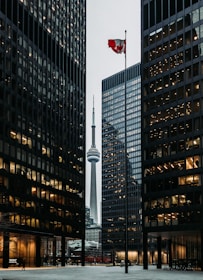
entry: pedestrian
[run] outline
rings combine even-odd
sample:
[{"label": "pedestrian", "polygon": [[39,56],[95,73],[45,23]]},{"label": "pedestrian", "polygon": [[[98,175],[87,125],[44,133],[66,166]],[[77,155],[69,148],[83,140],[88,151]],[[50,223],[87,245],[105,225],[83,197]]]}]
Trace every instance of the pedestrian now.
[{"label": "pedestrian", "polygon": [[22,263],[22,270],[25,270],[25,260],[23,258]]}]

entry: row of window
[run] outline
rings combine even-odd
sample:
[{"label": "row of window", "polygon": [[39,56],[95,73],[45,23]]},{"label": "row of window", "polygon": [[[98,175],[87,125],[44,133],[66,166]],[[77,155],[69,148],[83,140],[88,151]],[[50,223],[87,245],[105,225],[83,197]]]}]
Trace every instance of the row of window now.
[{"label": "row of window", "polygon": [[[151,109],[154,109],[158,107],[156,106],[162,106],[170,103],[174,101],[177,101],[181,99],[187,98],[193,95],[193,96],[199,93],[200,91],[200,87],[199,82],[193,82],[195,83],[186,84],[186,85],[181,87],[177,87],[173,89],[173,86],[166,92],[161,93],[156,95],[156,97],[154,93],[150,98],[147,98],[147,100],[144,104],[144,112],[148,112],[150,108]],[[144,92],[146,97],[147,94],[146,89]],[[156,92],[157,91],[153,92],[156,93]]]},{"label": "row of window", "polygon": [[170,143],[166,143],[162,146],[163,145],[157,145],[155,148],[153,144],[153,146],[146,148],[145,157],[145,159],[152,159],[161,158],[167,156],[175,155],[179,152],[186,152],[192,149],[196,149],[200,147],[200,137],[195,137],[193,138],[187,138],[186,140],[182,139],[175,141],[171,141]]},{"label": "row of window", "polygon": [[163,174],[154,178],[148,177],[150,178],[146,177],[146,178],[144,186],[144,192],[147,193],[152,193],[150,192],[157,193],[157,194],[162,191],[171,191],[176,190],[177,192],[177,189],[184,186],[194,188],[192,187],[197,187],[201,186],[201,178],[200,174],[194,174],[182,176],[178,177],[177,175],[173,175],[176,177],[170,176],[166,176],[166,174]]},{"label": "row of window", "polygon": [[156,164],[158,165],[153,165],[146,169],[145,170],[145,176],[147,176],[157,174],[170,172],[176,170],[186,170],[200,168],[201,166],[201,162],[200,157],[199,155],[195,155],[197,156],[188,157],[185,159],[167,162],[166,160],[164,163]]},{"label": "row of window", "polygon": [[150,199],[149,201],[145,202],[144,207],[147,212],[147,210],[162,209],[167,209],[173,207],[186,206],[199,205],[201,202],[201,196],[200,192],[193,192],[191,193],[183,194],[179,194],[170,196],[166,196],[161,198],[155,199]]},{"label": "row of window", "polygon": [[177,0],[179,1],[173,0],[151,0],[153,1],[149,1],[149,4],[145,4],[144,7],[144,30],[157,24],[163,21],[169,17],[174,15],[180,12],[184,9],[186,9],[192,5],[198,2],[198,0]]},{"label": "row of window", "polygon": [[[0,169],[3,169],[12,174],[16,174],[21,175],[25,178],[44,185],[49,186],[54,189],[59,190],[64,190],[71,193],[78,193],[80,184],[79,181],[75,181],[75,177],[74,179],[73,176],[69,175],[70,177],[69,183],[67,183],[64,187],[62,181],[59,180],[55,178],[50,178],[50,176],[45,173],[38,172],[34,169],[29,168],[23,165],[12,162],[8,163],[10,164],[4,162],[2,158],[0,158]],[[57,175],[57,171],[55,168],[55,173],[53,167],[51,174],[53,174]],[[61,175],[63,175],[65,179],[67,177],[66,172],[59,175],[63,176]],[[42,167],[38,167],[42,170],[46,170],[46,168],[42,169],[43,165]],[[36,164],[32,166],[36,166]]]},{"label": "row of window", "polygon": [[[200,49],[197,43],[194,42],[203,37],[203,26],[200,27],[202,28],[198,30],[194,29],[193,31],[187,31],[184,35],[184,37],[182,34],[170,40],[171,41],[167,40],[167,42],[162,42],[157,46],[149,50],[144,53],[144,62],[147,63],[156,59],[162,56],[165,56],[165,58],[162,65],[160,65],[155,70],[154,66],[151,66],[150,71],[151,74],[155,73],[156,74],[161,73],[165,70],[166,71],[171,70],[182,63],[191,60],[191,58],[194,59],[200,56]],[[181,51],[177,52],[177,48],[182,48],[179,50]],[[168,55],[169,51],[171,54],[170,58]],[[183,45],[185,49],[182,49]],[[157,71],[158,69],[162,71]],[[193,41],[193,45],[191,45],[192,43]],[[176,51],[175,53],[173,52]],[[153,76],[155,75],[150,75]]]},{"label": "row of window", "polygon": [[[185,66],[185,68],[177,70],[174,72],[164,76],[155,79],[148,84],[145,85],[145,95],[151,93],[157,93],[161,91],[167,91],[167,88],[171,87],[171,90],[177,90],[176,87],[180,86],[181,88],[181,83],[184,81],[190,81],[191,79],[196,77],[202,73],[203,73],[203,66],[202,62],[199,62],[191,65]],[[182,96],[188,96],[186,90],[182,91]]]},{"label": "row of window", "polygon": [[200,211],[186,211],[184,212],[175,212],[168,214],[159,214],[151,216],[146,216],[145,219],[145,227],[149,227],[166,226],[171,226],[187,224],[194,224],[199,223],[201,222],[201,218]]},{"label": "row of window", "polygon": [[[154,128],[150,130],[150,132],[146,133],[146,135],[145,140],[150,144],[158,140],[165,139],[166,145],[166,155],[170,155],[170,150],[167,151],[168,148],[171,149],[171,155],[174,152],[178,151],[178,147],[177,145],[175,146],[174,144],[174,151],[170,147],[173,142],[175,143],[173,137],[180,136],[184,137],[182,135],[188,134],[188,137],[191,137],[191,132],[196,132],[196,133],[202,129],[203,125],[202,118],[199,117],[192,120],[185,121],[178,123],[174,124],[170,124],[168,127],[158,128]],[[178,146],[180,142],[184,141],[181,138],[179,142],[177,141]],[[168,143],[170,140],[170,146]],[[186,146],[185,144],[185,148],[186,150]]]},{"label": "row of window", "polygon": [[[22,4],[18,4],[18,0],[12,0],[8,1],[2,0],[0,8],[2,12],[6,14],[8,18],[12,20],[17,27],[21,30],[23,30],[24,34],[30,37],[30,39],[34,41],[37,46],[38,42],[41,50],[44,44],[46,44],[46,39],[53,37],[56,42],[58,42],[59,46],[65,49],[69,52],[76,57],[75,62],[80,63],[82,61],[78,58],[84,57],[83,52],[84,48],[85,28],[84,19],[85,9],[80,9],[84,4],[79,3],[75,3],[74,7],[69,10],[69,6],[62,3],[63,7],[57,8],[58,5],[56,3],[52,2],[47,5],[47,9],[43,11],[40,7],[40,3],[35,3],[32,1],[30,1],[30,6],[26,1]],[[42,43],[41,36],[38,37],[38,34],[43,34],[44,42]],[[69,48],[66,48],[67,44],[67,39],[68,37]],[[73,37],[75,38],[69,41],[69,34],[71,39]],[[44,32],[45,29],[47,36],[47,38]],[[68,15],[69,21],[66,20]],[[50,46],[52,44],[47,44]]]}]

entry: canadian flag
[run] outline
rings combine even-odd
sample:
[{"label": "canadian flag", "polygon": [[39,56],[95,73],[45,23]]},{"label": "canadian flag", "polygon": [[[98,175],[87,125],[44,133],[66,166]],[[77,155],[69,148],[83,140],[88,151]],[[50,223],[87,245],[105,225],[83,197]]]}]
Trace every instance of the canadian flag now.
[{"label": "canadian flag", "polygon": [[111,49],[112,48],[113,51],[120,54],[122,53],[126,53],[126,40],[116,39],[111,39],[109,40],[108,41],[108,45]]}]

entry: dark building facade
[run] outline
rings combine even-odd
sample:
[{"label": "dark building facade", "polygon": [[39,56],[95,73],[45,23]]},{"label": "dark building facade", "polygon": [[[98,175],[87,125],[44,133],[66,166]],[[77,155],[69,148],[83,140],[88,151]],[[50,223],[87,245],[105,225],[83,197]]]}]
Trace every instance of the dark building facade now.
[{"label": "dark building facade", "polygon": [[[129,259],[134,262],[139,262],[140,252],[142,251],[141,222],[141,165],[141,90],[140,63],[126,69],[126,96],[125,93],[125,71],[122,71],[102,81],[102,241],[103,255],[112,252],[113,256],[119,260],[124,259],[125,244],[126,236],[126,203],[128,203],[128,218],[127,222],[128,236],[128,245]],[[127,111],[125,120],[125,100]],[[126,189],[126,177],[127,179],[127,192]],[[127,150],[127,161],[126,158],[126,150]],[[125,150],[125,141],[127,149]]]},{"label": "dark building facade", "polygon": [[86,43],[86,1],[42,0],[0,0],[0,7],[0,238],[2,246],[0,248],[0,265],[6,267],[17,258],[24,258],[28,266],[40,266],[45,255],[52,258],[54,263],[57,252],[61,257],[63,266],[65,265],[66,239],[71,238],[84,239],[85,225],[85,111]]},{"label": "dark building facade", "polygon": [[[142,26],[142,127],[143,133],[142,137],[143,171],[143,219],[144,253],[144,269],[152,259],[147,259],[147,251],[150,250],[150,257],[156,257],[158,269],[164,263],[168,262],[171,267],[176,261],[180,268],[183,262],[185,266],[203,267],[203,205],[202,201],[203,187],[202,177],[203,133],[203,100],[202,96],[203,86],[203,1],[193,0],[182,1],[168,0],[141,0]],[[149,235],[156,239],[156,248],[150,248],[148,242]]]}]

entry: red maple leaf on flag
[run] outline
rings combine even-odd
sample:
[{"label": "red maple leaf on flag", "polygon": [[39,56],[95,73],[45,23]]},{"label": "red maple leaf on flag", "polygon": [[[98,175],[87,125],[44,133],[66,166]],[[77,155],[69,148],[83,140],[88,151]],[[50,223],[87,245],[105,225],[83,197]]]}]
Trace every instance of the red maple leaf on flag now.
[{"label": "red maple leaf on flag", "polygon": [[113,51],[120,54],[122,53],[126,53],[126,40],[116,39],[111,39],[109,40],[108,41],[108,45],[111,49],[112,48]]}]

